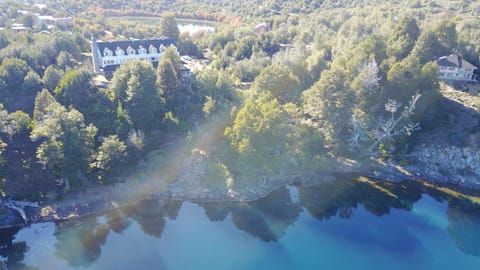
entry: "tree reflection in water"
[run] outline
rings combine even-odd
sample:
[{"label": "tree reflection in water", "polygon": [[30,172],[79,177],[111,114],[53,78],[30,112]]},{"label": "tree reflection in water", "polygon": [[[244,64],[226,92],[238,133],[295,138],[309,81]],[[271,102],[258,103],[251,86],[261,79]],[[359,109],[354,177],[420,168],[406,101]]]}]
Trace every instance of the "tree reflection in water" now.
[{"label": "tree reflection in water", "polygon": [[119,234],[126,230],[130,225],[132,221],[129,219],[123,208],[119,208],[121,209],[116,209],[110,212],[105,215],[107,222],[109,228],[114,232]]},{"label": "tree reflection in water", "polygon": [[73,266],[89,266],[91,263],[99,258],[101,253],[101,248],[104,244],[109,233],[109,227],[105,224],[99,222],[97,218],[93,217],[89,217],[80,221],[66,222],[57,224],[55,230],[54,234],[57,239],[55,244],[56,256],[63,259]]},{"label": "tree reflection in water", "polygon": [[[262,199],[252,202],[198,203],[204,210],[206,215],[211,221],[220,222],[225,220],[230,214],[233,225],[238,229],[254,237],[267,242],[280,240],[286,233],[288,227],[294,224],[304,209],[317,220],[327,220],[336,216],[343,219],[351,219],[360,205],[366,210],[377,216],[388,215],[392,208],[410,211],[415,203],[421,199],[423,194],[427,194],[438,201],[448,203],[447,217],[449,222],[447,232],[460,250],[467,254],[480,257],[480,213],[479,196],[475,201],[461,193],[445,188],[438,188],[429,184],[414,182],[393,183],[362,178],[351,177],[314,186],[298,187],[298,199],[292,200],[290,190],[283,186]],[[55,254],[73,267],[86,267],[99,258],[110,233],[121,233],[128,229],[131,224],[137,223],[144,233],[157,238],[161,238],[167,219],[175,220],[182,206],[182,201],[168,200],[146,200],[97,216],[93,216],[75,221],[56,224],[54,235],[56,237]],[[365,229],[363,234],[345,231],[341,228],[332,228],[332,233],[346,237],[360,237],[362,241],[369,239],[376,245],[399,252],[411,249],[416,238],[411,238],[406,224],[398,224],[391,221],[387,226],[396,227],[395,231],[398,237],[369,238],[369,231]],[[0,230],[0,254],[4,259],[4,264],[10,269],[35,269],[22,264],[22,261],[29,249],[26,242],[16,242],[15,237],[19,229]],[[365,227],[385,226],[384,222],[374,222]],[[389,242],[396,242],[395,246],[390,245]]]},{"label": "tree reflection in water", "polygon": [[15,236],[21,228],[15,227],[0,230],[0,255],[6,259],[2,262],[0,262],[0,269],[15,269],[30,270],[39,269],[34,267],[28,266],[20,262],[23,260],[28,249],[27,243],[24,241],[19,242],[15,241]]},{"label": "tree reflection in water", "polygon": [[410,210],[415,202],[421,198],[422,191],[418,184],[406,182],[398,184],[382,181],[375,181],[360,177],[361,181],[354,179],[341,179],[331,182],[324,183],[319,185],[306,187],[299,187],[299,195],[302,206],[313,216],[320,220],[326,220],[338,214],[341,218],[349,219],[353,211],[360,203],[367,210],[377,216],[381,216],[389,213],[391,208]]},{"label": "tree reflection in water", "polygon": [[288,226],[294,224],[302,210],[301,206],[291,200],[288,188],[282,187],[273,192],[266,197],[253,202],[243,203],[228,203],[224,204],[212,203],[206,203],[200,204],[205,210],[205,212],[211,221],[222,221],[230,212],[231,214],[233,223],[238,229],[258,238],[263,241],[276,241],[285,235]]},{"label": "tree reflection in water", "polygon": [[377,216],[388,215],[392,208],[397,209],[411,210],[414,204],[422,198],[422,194],[427,194],[440,202],[447,201],[448,205],[447,217],[449,221],[448,232],[460,250],[471,255],[480,256],[480,205],[430,185],[414,182],[393,183],[381,180],[375,180],[354,177],[324,183],[314,186],[298,187],[300,204],[293,204],[287,188],[282,188],[260,200],[248,203],[200,203],[210,221],[222,221],[231,213],[233,224],[239,229],[263,241],[277,241],[284,235],[287,227],[295,222],[303,208],[314,217],[320,220],[326,220],[336,216],[345,219],[349,219],[360,204],[367,210]]},{"label": "tree reflection in water", "polygon": [[480,257],[480,206],[466,203],[456,202],[451,202],[447,212],[449,223],[447,230],[450,236],[461,251],[467,254]]},{"label": "tree reflection in water", "polygon": [[[55,245],[57,257],[64,259],[69,265],[76,266],[88,266],[100,257],[101,251],[104,244],[110,231],[117,233],[121,233],[127,229],[133,221],[139,224],[144,233],[155,237],[160,238],[166,222],[165,217],[175,219],[182,204],[182,201],[164,200],[144,200],[128,206],[111,211],[100,217],[90,217],[72,222],[66,222],[57,224],[55,230],[55,234],[57,241]],[[104,216],[105,222],[102,221]]]},{"label": "tree reflection in water", "polygon": [[[475,256],[480,257],[480,200],[479,193],[475,191],[471,194],[465,193],[459,193],[453,190],[446,188],[440,190],[431,188],[425,190],[430,196],[441,202],[445,201],[448,203],[447,216],[449,223],[447,230],[449,235],[459,249],[464,253]],[[470,197],[464,196],[466,195],[470,195]]]},{"label": "tree reflection in water", "polygon": [[155,237],[160,238],[164,228],[166,222],[165,218],[167,217],[173,220],[176,218],[181,207],[182,203],[181,201],[171,200],[145,200],[129,206],[124,209],[124,211],[127,215],[129,217],[137,222],[141,227],[144,233],[148,234]]}]

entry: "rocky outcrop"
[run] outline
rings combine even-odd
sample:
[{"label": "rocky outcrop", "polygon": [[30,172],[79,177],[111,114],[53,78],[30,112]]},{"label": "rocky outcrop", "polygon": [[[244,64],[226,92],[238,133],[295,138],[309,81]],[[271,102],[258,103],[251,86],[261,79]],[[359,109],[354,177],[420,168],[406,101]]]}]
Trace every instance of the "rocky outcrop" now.
[{"label": "rocky outcrop", "polygon": [[431,181],[454,183],[465,187],[476,188],[480,188],[480,152],[471,147],[463,147],[451,145],[430,145],[422,148],[414,153],[415,161],[415,166],[405,166],[410,171],[414,171],[418,176]]}]

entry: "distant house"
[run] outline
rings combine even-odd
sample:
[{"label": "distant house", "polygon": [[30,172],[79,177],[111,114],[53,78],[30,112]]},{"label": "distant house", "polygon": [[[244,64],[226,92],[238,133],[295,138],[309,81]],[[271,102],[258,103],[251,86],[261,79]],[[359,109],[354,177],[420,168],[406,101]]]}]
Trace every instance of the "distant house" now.
[{"label": "distant house", "polygon": [[280,43],[279,45],[280,49],[284,51],[290,49],[292,49],[296,47],[294,44],[288,43]]},{"label": "distant house", "polygon": [[18,23],[14,23],[11,25],[11,29],[14,33],[27,32],[31,29],[30,28],[23,25],[23,24]]},{"label": "distant house", "polygon": [[44,24],[48,26],[49,25],[54,25],[56,20],[56,18],[52,16],[46,15],[38,15],[36,18],[36,24],[41,25],[39,24]]},{"label": "distant house", "polygon": [[29,12],[25,10],[21,10],[19,9],[18,8],[17,13],[21,15],[25,15],[29,14]]},{"label": "distant house", "polygon": [[448,81],[452,80],[457,81],[477,81],[477,72],[478,68],[461,57],[455,54],[450,55],[441,57],[437,60],[437,64],[439,67],[439,79]]},{"label": "distant house", "polygon": [[38,8],[39,9],[43,9],[47,8],[47,5],[46,4],[38,3],[39,4],[34,4],[33,6]]},{"label": "distant house", "polygon": [[123,41],[109,41],[103,42],[92,39],[92,54],[93,68],[95,73],[99,73],[103,72],[107,74],[116,70],[124,62],[134,59],[141,59],[149,61],[156,67],[162,56],[164,51],[168,46],[172,46],[176,49],[176,45],[173,39],[161,38],[160,39]]},{"label": "distant house", "polygon": [[37,15],[36,18],[36,24],[39,25],[44,24],[48,27],[51,28],[55,26],[55,24],[60,25],[67,27],[71,26],[73,23],[73,19],[72,17],[58,18],[48,15]]},{"label": "distant house", "polygon": [[66,17],[62,18],[55,18],[55,24],[59,25],[63,25],[64,26],[69,27],[73,25],[73,18],[71,17]]},{"label": "distant house", "polygon": [[254,29],[257,34],[263,32],[267,32],[271,30],[270,25],[268,23],[264,22],[265,23],[261,23],[257,25],[256,25]]}]

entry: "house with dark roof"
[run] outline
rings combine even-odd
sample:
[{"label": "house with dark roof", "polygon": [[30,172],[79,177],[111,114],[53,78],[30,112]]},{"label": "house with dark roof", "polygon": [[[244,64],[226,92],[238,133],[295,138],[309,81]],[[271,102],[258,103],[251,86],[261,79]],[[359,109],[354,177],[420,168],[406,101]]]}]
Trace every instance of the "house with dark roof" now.
[{"label": "house with dark roof", "polygon": [[98,41],[92,38],[92,53],[93,69],[95,73],[111,73],[117,69],[124,62],[134,59],[141,59],[149,61],[155,66],[157,65],[167,47],[172,46],[176,49],[177,48],[174,40],[166,38],[159,38],[161,39],[143,40],[109,41]]},{"label": "house with dark roof", "polygon": [[478,68],[464,59],[460,56],[455,54],[450,55],[441,57],[437,60],[437,64],[439,68],[439,79],[447,81],[478,81],[477,74]]}]

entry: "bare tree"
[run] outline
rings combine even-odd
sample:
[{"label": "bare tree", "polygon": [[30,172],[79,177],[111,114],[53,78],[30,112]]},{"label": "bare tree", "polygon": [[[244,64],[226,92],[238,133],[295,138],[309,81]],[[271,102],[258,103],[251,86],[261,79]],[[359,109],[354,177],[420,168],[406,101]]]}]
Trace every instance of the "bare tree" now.
[{"label": "bare tree", "polygon": [[348,141],[351,147],[354,148],[358,148],[364,143],[368,141],[368,125],[366,122],[366,118],[365,114],[362,110],[356,109],[355,109],[353,113],[351,121],[352,129],[351,131],[352,135]]},{"label": "bare tree", "polygon": [[371,122],[368,121],[368,117],[363,111],[358,109],[354,110],[351,120],[351,136],[348,142],[352,148],[357,149],[363,145],[370,144],[368,148],[368,152],[373,152],[378,146],[378,145],[387,140],[402,135],[410,136],[415,131],[420,129],[419,123],[413,123],[408,121],[414,113],[415,107],[421,95],[416,93],[411,99],[408,105],[404,107],[403,111],[399,115],[398,112],[402,106],[400,102],[390,99],[386,102],[384,107],[386,111],[390,113],[390,117],[384,118],[383,117]]},{"label": "bare tree", "polygon": [[390,99],[389,99],[385,105],[385,111],[390,112],[390,118],[386,119],[382,118],[378,120],[376,125],[371,133],[374,140],[373,144],[369,147],[369,151],[373,151],[378,145],[388,139],[401,135],[405,135],[409,136],[415,131],[420,130],[419,122],[415,123],[407,122],[414,113],[415,107],[417,102],[421,96],[420,94],[415,94],[411,99],[408,105],[404,109],[398,117],[396,114],[398,110],[401,106],[400,102]]}]

